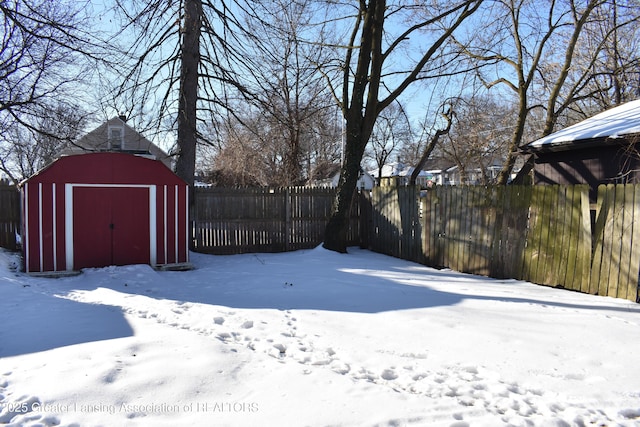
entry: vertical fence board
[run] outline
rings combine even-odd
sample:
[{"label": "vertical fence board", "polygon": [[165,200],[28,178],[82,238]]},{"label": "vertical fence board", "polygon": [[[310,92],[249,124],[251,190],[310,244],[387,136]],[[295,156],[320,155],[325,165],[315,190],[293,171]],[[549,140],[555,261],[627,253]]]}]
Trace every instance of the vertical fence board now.
[{"label": "vertical fence board", "polygon": [[564,207],[564,191],[565,187],[559,186],[554,186],[549,214],[549,232],[547,250],[548,264],[545,269],[546,270],[547,284],[554,286],[562,283],[559,270],[562,259],[561,253],[563,242],[563,234],[565,227],[564,214],[565,212]]},{"label": "vertical fence board", "polygon": [[421,194],[422,207],[421,214],[421,219],[423,234],[423,263],[427,265],[433,265],[433,257],[432,253],[433,245],[432,238],[433,234],[432,223],[433,214],[432,201],[434,197],[434,191],[430,191]]},{"label": "vertical fence board", "polygon": [[571,235],[567,237],[568,241],[565,245],[567,249],[566,257],[566,261],[561,264],[561,269],[564,268],[566,288],[576,290],[580,290],[581,286],[581,282],[576,279],[576,267],[578,259],[578,249],[580,233],[580,228],[582,224],[581,218],[580,199],[580,189],[574,186],[566,188],[566,203],[567,201],[565,220],[570,225]]},{"label": "vertical fence board", "polygon": [[450,260],[451,258],[449,251],[450,251],[449,242],[450,238],[449,234],[450,230],[450,218],[455,215],[454,207],[456,206],[452,203],[453,197],[450,187],[443,190],[443,202],[441,206],[442,238],[441,244],[442,246],[442,266],[451,266]]},{"label": "vertical fence board", "polygon": [[541,228],[540,253],[536,272],[540,284],[550,285],[554,285],[555,278],[553,275],[553,268],[548,267],[553,266],[554,256],[555,237],[554,232],[558,221],[554,221],[554,214],[557,213],[557,186],[546,186],[545,189]]},{"label": "vertical fence board", "polygon": [[556,213],[558,213],[554,222],[556,226],[550,239],[554,241],[553,256],[553,266],[554,284],[563,285],[568,289],[572,289],[572,284],[567,283],[568,253],[570,246],[570,242],[573,237],[572,233],[573,231],[571,221],[571,211],[568,199],[571,197],[572,187],[563,186],[558,188],[558,201]]},{"label": "vertical fence board", "polygon": [[445,262],[453,269],[457,271],[458,267],[457,262],[457,251],[458,247],[455,240],[458,238],[458,232],[459,206],[458,208],[459,200],[456,193],[458,189],[457,187],[447,188],[447,203],[450,207],[450,215],[444,218],[446,224],[445,232],[446,240],[446,250],[445,254],[446,258]]},{"label": "vertical fence board", "polygon": [[458,196],[459,187],[450,187],[448,193],[448,202],[452,205],[451,215],[445,219],[447,224],[446,231],[447,240],[446,238],[447,246],[446,254],[450,267],[457,271],[459,270],[458,261],[458,246],[457,242],[459,238],[460,203],[460,199]]},{"label": "vertical fence board", "polygon": [[571,275],[572,289],[584,292],[588,292],[592,249],[591,226],[591,219],[589,203],[589,187],[585,185],[578,185],[573,188],[571,223],[575,224],[574,229],[575,235],[570,247],[572,259]]},{"label": "vertical fence board", "polygon": [[464,271],[463,259],[464,249],[466,242],[466,237],[464,234],[464,225],[466,218],[464,203],[464,188],[462,187],[456,186],[454,190],[454,201],[456,205],[456,220],[454,224],[454,232],[455,236],[452,243],[454,248],[456,266],[455,271]]},{"label": "vertical fence board", "polygon": [[403,186],[397,188],[397,194],[398,210],[396,211],[397,221],[400,226],[400,236],[399,240],[400,244],[399,252],[401,258],[409,260],[413,259],[413,244],[412,239],[414,218],[413,213],[417,196],[413,193],[414,187]]},{"label": "vertical fence board", "polygon": [[636,302],[640,302],[640,284],[637,279],[640,275],[640,244],[637,242],[640,242],[640,184],[633,185],[634,188],[633,207],[634,207],[632,216],[633,220],[632,232],[628,236],[631,254],[629,265],[629,284],[627,290],[627,299]]},{"label": "vertical fence board", "polygon": [[460,195],[460,234],[458,242],[459,250],[459,263],[461,272],[470,272],[469,257],[471,239],[470,230],[469,232],[471,217],[472,219],[474,213],[472,205],[469,202],[469,198],[470,192],[468,187],[459,187]]},{"label": "vertical fence board", "polygon": [[515,277],[519,277],[521,270],[521,265],[522,251],[524,247],[524,232],[526,225],[526,213],[523,218],[523,209],[520,207],[525,203],[528,207],[528,200],[522,200],[527,194],[523,191],[524,187],[514,186],[510,186],[503,189],[503,194],[501,209],[503,213],[502,223],[499,225],[502,229],[502,234],[500,244],[500,250],[501,258],[498,267],[498,272],[501,278]]},{"label": "vertical fence board", "polygon": [[527,230],[526,245],[522,279],[529,281],[534,281],[535,277],[535,273],[537,266],[539,254],[538,255],[540,236],[540,226],[538,225],[539,217],[539,211],[542,209],[541,202],[543,194],[542,188],[537,187],[532,188],[532,194],[529,221]]},{"label": "vertical fence board", "polygon": [[466,210],[469,212],[467,221],[466,234],[467,241],[466,248],[465,260],[467,267],[467,272],[474,274],[483,274],[484,271],[480,255],[483,251],[482,246],[484,242],[486,228],[481,226],[483,207],[479,195],[480,191],[484,191],[484,187],[469,187],[467,190],[467,205]]},{"label": "vertical fence board", "polygon": [[494,277],[504,278],[505,262],[505,257],[507,256],[506,245],[508,240],[509,228],[508,226],[509,220],[510,203],[508,187],[493,187],[492,192],[492,217],[495,218],[493,225],[494,233],[492,234],[497,237],[491,241],[491,256],[489,274],[496,276]]},{"label": "vertical fence board", "polygon": [[421,245],[421,251],[419,255],[420,259],[419,258],[418,262],[423,264],[427,264],[429,259],[428,252],[429,248],[428,247],[429,243],[430,225],[429,220],[427,216],[429,214],[428,209],[428,202],[427,197],[424,197],[421,193],[420,198],[420,215],[419,220],[421,235],[420,233]]},{"label": "vertical fence board", "polygon": [[446,266],[445,261],[446,257],[447,243],[446,215],[448,215],[450,193],[445,187],[440,187],[438,190],[439,198],[438,202],[437,223],[437,241],[436,243],[438,251],[438,267],[442,267]]},{"label": "vertical fence board", "polygon": [[[617,297],[626,299],[629,292],[629,288],[632,287],[631,279],[631,258],[632,254],[631,245],[631,240],[627,237],[633,234],[633,225],[634,219],[633,215],[634,205],[634,185],[621,185],[624,201],[622,207],[622,212],[620,242],[620,262],[618,280],[618,288]],[[635,283],[633,287],[637,288],[638,276],[637,271],[635,273]]]},{"label": "vertical fence board", "polygon": [[483,187],[467,187],[468,197],[468,201],[467,208],[469,219],[467,234],[469,240],[468,247],[467,266],[467,271],[473,274],[483,274],[484,269],[481,255],[484,251],[483,246],[485,242],[486,232],[483,222],[483,209],[481,193]]},{"label": "vertical fence board", "polygon": [[438,195],[436,202],[435,237],[434,235],[437,257],[437,262],[436,266],[441,267],[445,266],[446,238],[446,223],[445,212],[448,212],[450,207],[448,201],[449,195],[445,188],[438,187],[436,191]]},{"label": "vertical fence board", "polygon": [[460,267],[459,271],[464,272],[469,272],[469,267],[467,263],[467,256],[470,242],[469,237],[470,237],[467,230],[469,218],[470,218],[468,202],[468,190],[464,187],[458,187],[459,195],[459,206],[460,211],[459,218],[459,236],[457,241],[458,249],[458,260]]},{"label": "vertical fence board", "polygon": [[502,275],[503,252],[504,248],[502,244],[503,238],[503,229],[505,212],[504,205],[504,198],[505,196],[503,187],[492,187],[487,189],[485,197],[488,212],[486,225],[487,231],[487,252],[489,255],[488,263],[489,267],[489,273],[501,277]]},{"label": "vertical fence board", "polygon": [[598,274],[598,295],[607,295],[609,287],[609,276],[611,262],[613,233],[615,216],[615,186],[611,184],[605,187],[605,195],[602,202],[602,206],[599,215],[603,215],[601,245],[600,249],[602,253]]},{"label": "vertical fence board", "polygon": [[440,265],[443,266],[452,267],[451,260],[449,243],[450,223],[451,218],[455,213],[451,202],[452,198],[451,188],[441,188],[441,200],[439,212],[441,225],[440,243],[441,251],[441,256]]},{"label": "vertical fence board", "polygon": [[502,277],[504,268],[502,266],[506,255],[503,245],[503,228],[505,212],[505,193],[506,187],[486,187],[481,195],[482,211],[482,226],[485,230],[482,243],[482,267],[487,275],[494,275],[497,277]]},{"label": "vertical fence board", "polygon": [[606,186],[602,185],[598,187],[597,196],[596,219],[593,232],[593,250],[590,277],[590,286],[589,293],[595,294],[599,293],[601,269],[602,263],[604,231],[604,224],[606,220],[607,214],[606,210],[609,205],[605,203],[607,195]]},{"label": "vertical fence board", "polygon": [[611,194],[611,206],[609,211],[612,215],[605,224],[604,253],[604,260],[603,265],[605,266],[603,270],[604,281],[601,282],[603,286],[601,295],[608,295],[613,291],[617,292],[617,284],[612,283],[613,276],[618,274],[618,254],[616,252],[617,243],[615,239],[619,233],[617,229],[619,226],[618,222],[620,210],[618,205],[619,201],[619,196],[617,193],[617,186],[613,183],[610,187],[608,184],[608,190]]},{"label": "vertical fence board", "polygon": [[439,215],[440,211],[440,201],[442,193],[440,188],[429,190],[426,195],[425,226],[428,233],[426,237],[428,240],[426,251],[427,255],[427,264],[437,267],[442,266],[440,252],[440,236],[442,231],[440,225],[441,216]]},{"label": "vertical fence board", "polygon": [[550,198],[549,187],[547,186],[540,188],[540,205],[538,206],[535,224],[535,230],[534,234],[536,238],[535,243],[535,248],[536,256],[532,273],[532,281],[542,284],[546,284],[544,278],[541,273],[545,265],[546,255],[544,248],[548,234],[548,220],[550,205],[549,207]]},{"label": "vertical fence board", "polygon": [[435,252],[435,262],[434,266],[439,267],[444,266],[445,252],[445,237],[446,230],[445,226],[444,215],[447,199],[447,195],[442,187],[437,187],[434,192],[437,196],[433,199],[434,204],[433,219],[432,223],[433,237]]},{"label": "vertical fence board", "polygon": [[592,242],[591,219],[589,195],[589,187],[585,185],[580,185],[580,199],[581,221],[576,266],[576,276],[580,282],[580,290],[586,293],[590,292],[591,286],[591,281]]},{"label": "vertical fence board", "polygon": [[405,259],[410,259],[410,253],[409,240],[411,229],[410,225],[411,217],[410,212],[408,212],[411,208],[413,197],[407,197],[411,194],[407,191],[408,187],[397,187],[397,206],[398,208],[395,212],[396,216],[395,220],[399,227],[399,252],[399,257]]},{"label": "vertical fence board", "polygon": [[410,220],[408,221],[410,229],[407,238],[408,243],[410,250],[410,261],[419,262],[422,258],[422,240],[421,236],[422,234],[420,216],[420,208],[419,187],[409,187],[409,197],[411,201],[409,216],[410,214]]},{"label": "vertical fence board", "polygon": [[623,186],[619,185],[613,185],[614,194],[613,217],[611,223],[611,236],[607,240],[609,243],[609,263],[606,295],[610,295],[616,297],[618,292],[618,280],[620,272],[620,239],[622,234],[623,214],[624,197]]}]

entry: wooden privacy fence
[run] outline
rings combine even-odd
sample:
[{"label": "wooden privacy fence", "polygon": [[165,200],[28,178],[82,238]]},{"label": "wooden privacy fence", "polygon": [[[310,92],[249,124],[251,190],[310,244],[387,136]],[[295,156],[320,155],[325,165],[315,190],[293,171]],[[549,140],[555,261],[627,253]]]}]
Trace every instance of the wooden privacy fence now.
[{"label": "wooden privacy fence", "polygon": [[[638,279],[640,268],[640,184],[599,186],[596,205],[590,206],[588,186],[437,187],[422,194],[414,187],[377,187],[371,192],[356,193],[351,209],[349,244],[369,247],[375,251],[437,267],[446,267],[459,271],[499,278],[514,278],[541,284],[638,301]],[[336,189],[298,188],[195,188],[191,217],[191,246],[195,251],[217,254],[287,251],[314,247],[323,241],[325,226],[330,215]],[[20,226],[19,192],[13,186],[0,186],[0,246],[16,250],[16,235]]]},{"label": "wooden privacy fence", "polygon": [[640,185],[612,185],[599,187],[597,208],[590,210],[588,186],[579,186],[437,187],[420,197],[416,189],[409,187],[377,187],[372,192],[372,228],[370,239],[372,250],[437,267],[447,267],[455,270],[494,277],[522,279],[536,283],[637,301],[640,264]]},{"label": "wooden privacy fence", "polygon": [[[194,200],[191,213],[191,249],[201,252],[216,254],[231,254],[249,252],[273,252],[295,250],[315,247],[324,240],[324,230],[331,212],[336,189],[298,187],[284,188],[198,188],[193,190]],[[0,247],[17,250],[16,235],[20,227],[20,193],[15,186],[0,185]],[[366,244],[366,227],[370,206],[365,194],[355,193],[352,205],[348,238],[350,245]]]},{"label": "wooden privacy fence", "polygon": [[17,250],[17,244],[16,237],[20,232],[20,196],[18,191],[15,186],[3,184],[0,184],[0,246],[12,250]]},{"label": "wooden privacy fence", "polygon": [[640,297],[638,285],[638,280],[640,264],[640,185],[615,185],[599,186],[598,191],[598,205],[594,231],[594,247],[592,263],[590,292],[638,301]]},{"label": "wooden privacy fence", "polygon": [[[193,250],[215,254],[232,254],[248,252],[277,252],[317,247],[324,239],[324,230],[332,209],[333,201],[336,193],[334,189],[298,187],[283,188],[196,188],[194,192],[195,199],[192,215]],[[360,204],[356,202],[360,196],[356,193],[351,213],[351,225],[348,238],[351,244],[360,244]]]}]

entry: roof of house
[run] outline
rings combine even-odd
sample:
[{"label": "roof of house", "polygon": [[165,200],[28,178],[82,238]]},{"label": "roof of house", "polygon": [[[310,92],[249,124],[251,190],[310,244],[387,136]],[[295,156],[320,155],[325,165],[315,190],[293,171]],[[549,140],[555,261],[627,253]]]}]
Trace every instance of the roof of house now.
[{"label": "roof of house", "polygon": [[455,163],[451,160],[440,157],[433,157],[427,159],[423,167],[423,170],[432,173],[437,173],[450,170],[455,167]]},{"label": "roof of house", "polygon": [[640,134],[640,100],[635,100],[605,111],[585,120],[525,145],[523,151],[553,150],[582,147],[587,143],[596,140],[600,142],[608,140],[612,142],[633,135]]},{"label": "roof of house", "polygon": [[[122,117],[114,117],[83,136],[74,143],[62,151],[60,155],[67,155],[90,152],[113,151],[142,155],[148,155],[164,163],[167,167],[171,168],[172,158],[163,150],[143,136],[130,126],[126,122]],[[109,128],[114,126],[123,127],[123,146],[117,150],[113,150],[109,145]]]},{"label": "roof of house", "polygon": [[405,168],[405,164],[398,162],[392,162],[383,165],[381,169],[368,170],[369,174],[375,177],[381,176],[382,177],[389,177],[398,176]]},{"label": "roof of house", "polygon": [[[435,174],[451,171],[457,167],[454,162],[440,157],[428,158],[418,176],[424,177],[428,177]],[[383,165],[381,173],[381,177],[393,177],[398,176],[402,177],[409,176],[413,173],[414,167],[406,165],[400,162],[393,162]],[[376,177],[378,176],[378,169],[369,171],[369,174]]]}]

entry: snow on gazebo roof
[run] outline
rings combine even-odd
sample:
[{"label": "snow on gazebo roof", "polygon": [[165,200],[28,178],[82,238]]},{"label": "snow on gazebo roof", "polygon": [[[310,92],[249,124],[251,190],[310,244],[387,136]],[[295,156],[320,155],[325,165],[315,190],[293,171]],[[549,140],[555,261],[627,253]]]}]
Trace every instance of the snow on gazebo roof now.
[{"label": "snow on gazebo roof", "polygon": [[608,138],[613,139],[622,138],[629,135],[640,134],[640,100],[635,100],[607,110],[583,121],[539,139],[530,143],[525,146],[525,150],[551,149],[555,147],[559,147],[596,139],[604,139]]}]

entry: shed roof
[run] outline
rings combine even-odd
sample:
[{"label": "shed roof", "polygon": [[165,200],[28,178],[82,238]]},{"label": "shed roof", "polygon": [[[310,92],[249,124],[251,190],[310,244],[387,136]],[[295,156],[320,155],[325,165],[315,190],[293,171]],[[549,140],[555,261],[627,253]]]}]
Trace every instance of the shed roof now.
[{"label": "shed roof", "polygon": [[98,152],[65,156],[61,157],[24,181],[43,182],[89,182],[93,184],[148,184],[159,180],[173,184],[186,184],[160,161],[123,153],[113,152]]},{"label": "shed roof", "polygon": [[582,144],[595,141],[602,142],[609,140],[616,140],[630,136],[640,134],[640,100],[635,100],[607,110],[592,117],[528,144],[524,147],[524,151],[531,151],[561,149],[565,149],[571,146],[577,148]]}]

